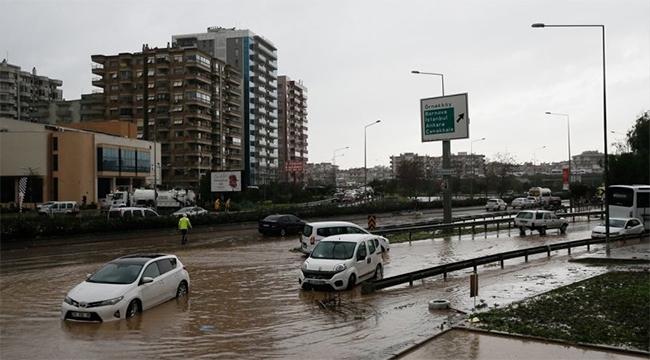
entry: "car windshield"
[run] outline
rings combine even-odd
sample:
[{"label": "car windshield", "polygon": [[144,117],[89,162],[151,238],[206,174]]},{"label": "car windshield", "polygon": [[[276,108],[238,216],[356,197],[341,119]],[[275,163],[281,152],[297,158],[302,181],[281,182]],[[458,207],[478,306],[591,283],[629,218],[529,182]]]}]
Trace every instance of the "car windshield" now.
[{"label": "car windshield", "polygon": [[356,243],[352,242],[326,241],[321,241],[313,250],[310,256],[311,258],[326,259],[335,259],[340,260],[349,259],[353,256]]},{"label": "car windshield", "polygon": [[[623,228],[625,227],[625,220],[615,219],[610,219],[609,221],[609,225],[610,227]],[[604,221],[600,223],[601,226],[605,226],[605,221]]]},{"label": "car windshield", "polygon": [[98,270],[87,279],[88,282],[96,283],[117,284],[129,284],[134,282],[137,278],[143,266],[143,264],[109,263]]}]

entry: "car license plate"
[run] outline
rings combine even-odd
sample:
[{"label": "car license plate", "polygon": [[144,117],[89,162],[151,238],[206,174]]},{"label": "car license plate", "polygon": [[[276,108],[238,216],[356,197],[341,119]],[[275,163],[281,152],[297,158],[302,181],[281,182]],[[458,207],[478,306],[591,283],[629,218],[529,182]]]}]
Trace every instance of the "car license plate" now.
[{"label": "car license plate", "polygon": [[311,284],[317,285],[321,285],[325,284],[325,282],[324,280],[316,279],[311,279],[307,278],[306,281],[307,282]]},{"label": "car license plate", "polygon": [[72,312],[72,316],[76,318],[89,318],[91,317],[91,313],[83,312]]}]

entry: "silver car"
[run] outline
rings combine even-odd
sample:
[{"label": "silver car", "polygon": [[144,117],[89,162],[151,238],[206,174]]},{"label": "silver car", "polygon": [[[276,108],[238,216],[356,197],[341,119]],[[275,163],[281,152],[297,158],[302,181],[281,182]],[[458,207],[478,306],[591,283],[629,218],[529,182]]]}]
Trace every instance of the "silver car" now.
[{"label": "silver car", "polygon": [[545,235],[548,229],[559,229],[560,233],[564,234],[569,224],[567,220],[559,217],[551,211],[543,210],[523,210],[517,214],[514,220],[515,226],[520,229],[520,235],[524,236],[527,228],[532,231],[539,231],[540,235]]}]

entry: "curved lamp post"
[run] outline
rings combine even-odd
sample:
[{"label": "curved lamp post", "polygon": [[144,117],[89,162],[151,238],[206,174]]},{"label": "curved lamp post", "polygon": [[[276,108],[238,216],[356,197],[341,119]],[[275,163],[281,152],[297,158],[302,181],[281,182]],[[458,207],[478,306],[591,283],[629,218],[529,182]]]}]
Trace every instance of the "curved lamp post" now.
[{"label": "curved lamp post", "polygon": [[367,157],[366,152],[367,154],[366,138],[367,128],[380,122],[382,120],[376,120],[376,121],[369,124],[364,127],[364,186],[367,186]]},{"label": "curved lamp post", "polygon": [[[566,28],[582,28],[586,27],[593,28],[600,28],[602,35],[602,62],[603,84],[603,118],[604,140],[604,186],[607,191],[609,184],[608,152],[607,135],[607,112],[606,89],[606,75],[605,26],[603,25],[576,25],[572,24],[554,25],[549,25],[542,23],[535,23],[531,25],[534,28],[545,28],[549,27]],[[606,252],[608,256],[610,253],[610,246],[609,239],[610,235],[609,216],[609,207],[606,195],[604,204],[605,208],[605,224],[606,232],[605,236],[606,244]]]},{"label": "curved lamp post", "polygon": [[470,190],[470,199],[473,199],[473,188],[474,172],[475,174],[474,167],[474,162],[473,147],[473,143],[485,140],[487,139],[484,136],[483,138],[475,140],[470,141],[470,152],[472,172],[471,171]]},{"label": "curved lamp post", "polygon": [[[349,146],[345,146],[347,147],[344,147],[333,150],[333,158],[332,158],[334,174],[334,181],[335,189],[337,186],[336,171],[336,167],[335,160],[337,156],[336,153],[338,151],[349,149]],[[337,155],[339,156],[343,156],[346,154],[340,154],[342,155]]]}]

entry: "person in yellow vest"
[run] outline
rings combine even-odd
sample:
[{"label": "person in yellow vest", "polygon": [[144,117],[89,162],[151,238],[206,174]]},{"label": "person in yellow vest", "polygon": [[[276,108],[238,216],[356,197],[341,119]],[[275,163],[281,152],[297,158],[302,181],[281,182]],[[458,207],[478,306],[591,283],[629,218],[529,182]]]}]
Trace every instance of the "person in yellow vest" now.
[{"label": "person in yellow vest", "polygon": [[214,210],[217,212],[219,212],[220,206],[220,200],[217,198],[214,203]]},{"label": "person in yellow vest", "polygon": [[179,230],[181,231],[182,237],[182,244],[186,244],[187,240],[187,235],[188,229],[191,229],[192,227],[191,223],[188,217],[187,218],[187,214],[183,214],[183,216],[179,219],[178,226]]},{"label": "person in yellow vest", "polygon": [[225,212],[228,212],[230,207],[230,198],[228,198],[225,204]]}]

